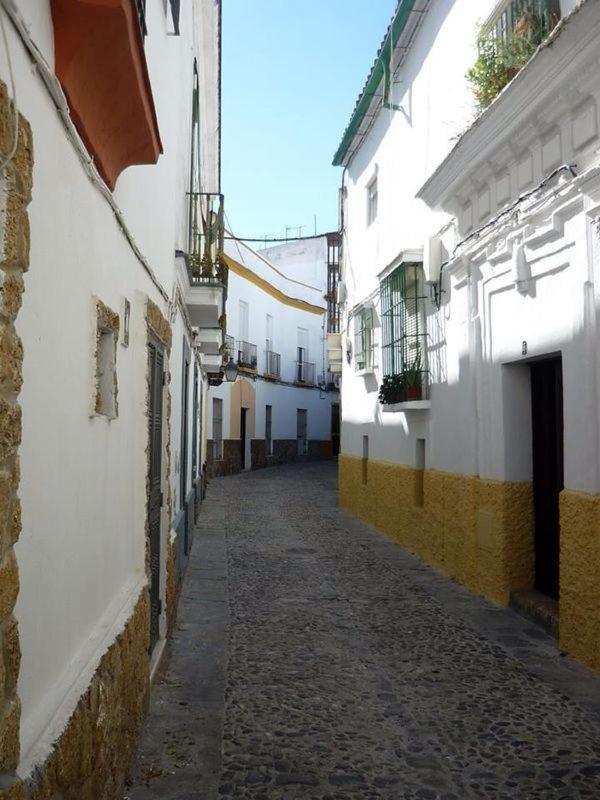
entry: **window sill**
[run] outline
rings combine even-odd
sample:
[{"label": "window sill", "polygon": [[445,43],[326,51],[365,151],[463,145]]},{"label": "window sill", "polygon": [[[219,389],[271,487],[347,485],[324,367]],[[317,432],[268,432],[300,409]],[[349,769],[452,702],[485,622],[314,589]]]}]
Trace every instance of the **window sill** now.
[{"label": "window sill", "polygon": [[375,373],[376,367],[375,366],[362,369],[355,370],[354,373],[357,377],[367,376],[368,375],[372,375]]},{"label": "window sill", "polygon": [[431,407],[431,400],[412,400],[391,404],[380,404],[383,413],[389,413],[410,411],[429,410]]}]

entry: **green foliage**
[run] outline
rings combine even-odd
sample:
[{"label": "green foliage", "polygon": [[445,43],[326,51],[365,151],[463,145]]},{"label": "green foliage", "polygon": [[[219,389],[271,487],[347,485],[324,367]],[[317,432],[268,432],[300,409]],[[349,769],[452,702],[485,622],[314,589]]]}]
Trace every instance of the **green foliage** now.
[{"label": "green foliage", "polygon": [[405,401],[407,399],[406,384],[403,375],[394,375],[390,376],[385,376],[379,392],[379,402],[383,404],[391,404]]},{"label": "green foliage", "polygon": [[481,111],[488,106],[529,60],[549,33],[548,25],[536,13],[526,12],[519,18],[511,33],[505,38],[498,37],[494,27],[485,26],[480,29],[477,40],[479,55],[477,60],[467,73],[467,78],[472,87],[478,107]]},{"label": "green foliage", "polygon": [[411,365],[404,373],[404,380],[407,386],[421,386],[422,381],[421,370],[422,372],[421,361],[421,354],[419,353]]}]

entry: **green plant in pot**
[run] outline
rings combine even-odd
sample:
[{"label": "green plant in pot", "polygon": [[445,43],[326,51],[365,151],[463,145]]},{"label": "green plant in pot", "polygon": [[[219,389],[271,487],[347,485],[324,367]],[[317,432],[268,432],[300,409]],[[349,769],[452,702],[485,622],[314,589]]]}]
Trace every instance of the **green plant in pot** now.
[{"label": "green plant in pot", "polygon": [[543,19],[533,11],[523,11],[511,31],[506,37],[495,36],[494,26],[484,26],[480,29],[477,40],[478,50],[478,58],[474,65],[468,70],[467,77],[470,82],[480,111],[486,108],[525,65],[535,52],[537,48],[559,21],[553,14],[548,21]]},{"label": "green plant in pot", "polygon": [[421,355],[418,354],[411,366],[404,372],[404,380],[406,387],[406,395],[408,400],[420,400],[422,397],[422,372]]},{"label": "green plant in pot", "polygon": [[403,375],[388,375],[384,377],[379,393],[379,402],[386,405],[402,402],[406,399],[406,387]]}]

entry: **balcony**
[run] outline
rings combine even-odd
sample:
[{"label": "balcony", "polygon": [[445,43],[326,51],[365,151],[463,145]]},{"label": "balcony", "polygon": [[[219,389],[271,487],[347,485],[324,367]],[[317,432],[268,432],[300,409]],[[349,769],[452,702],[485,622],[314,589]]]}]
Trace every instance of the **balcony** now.
[{"label": "balcony", "polygon": [[225,307],[227,276],[227,267],[222,259],[224,236],[224,202],[222,194],[194,192],[188,194],[188,253],[179,252],[185,263],[185,273],[181,281],[185,286],[185,300],[191,324],[200,329],[213,329],[222,325]]},{"label": "balcony", "polygon": [[162,147],[143,44],[145,29],[145,0],[104,0],[92,3],[79,0],[52,0],[51,6],[55,52],[55,71],[68,100],[70,115],[99,172],[109,188],[113,190],[120,172],[132,165],[155,164],[162,152]]},{"label": "balcony", "polygon": [[297,361],[295,364],[295,382],[304,385],[315,385],[315,364],[313,363],[302,361]]},{"label": "balcony", "polygon": [[329,333],[327,336],[327,352],[330,371],[334,373],[341,374],[342,370],[343,355],[342,350],[342,333]]},{"label": "balcony", "polygon": [[198,192],[191,192],[189,196],[189,239],[188,244],[190,275],[190,283],[195,286],[216,284],[221,285],[227,285],[227,267],[222,258],[224,246],[224,199],[222,194]]},{"label": "balcony", "polygon": [[236,360],[239,367],[243,370],[255,372],[257,369],[257,345],[244,341],[238,341],[236,345]]},{"label": "balcony", "polygon": [[281,358],[280,354],[273,351],[267,350],[265,353],[265,377],[273,379],[279,379],[281,375]]},{"label": "balcony", "polygon": [[477,41],[479,54],[476,64],[467,74],[480,109],[486,108],[527,63],[561,19],[560,0],[512,0],[505,4],[502,11],[481,28]]}]

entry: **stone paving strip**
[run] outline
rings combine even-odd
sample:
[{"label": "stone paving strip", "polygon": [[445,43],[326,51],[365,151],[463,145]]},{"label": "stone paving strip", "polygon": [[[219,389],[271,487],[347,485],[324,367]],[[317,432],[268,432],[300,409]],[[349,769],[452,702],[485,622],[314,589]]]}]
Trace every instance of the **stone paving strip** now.
[{"label": "stone paving strip", "polygon": [[554,640],[532,622],[470,594],[381,535],[337,508],[335,464],[280,467],[212,481],[198,530],[180,604],[179,619],[162,681],[153,687],[150,713],[127,795],[128,800],[246,798],[256,800],[476,800],[568,800],[600,798],[600,680],[570,658],[560,656]]}]

